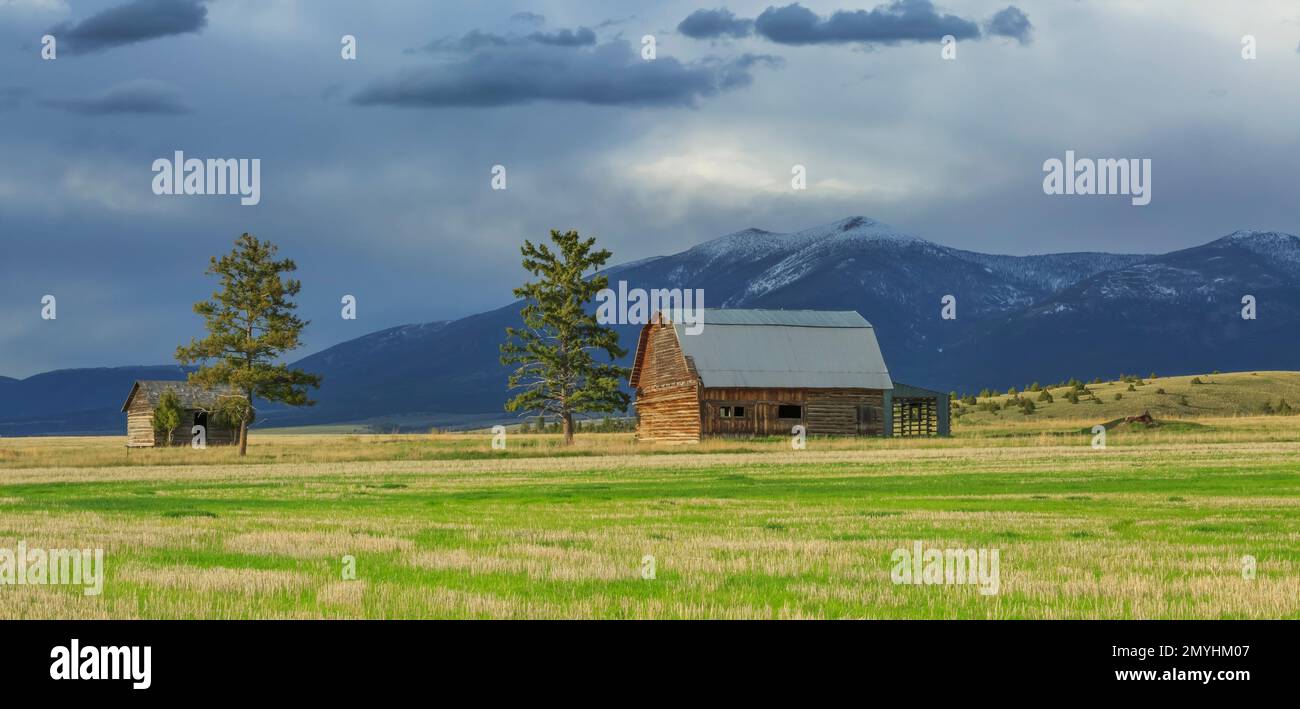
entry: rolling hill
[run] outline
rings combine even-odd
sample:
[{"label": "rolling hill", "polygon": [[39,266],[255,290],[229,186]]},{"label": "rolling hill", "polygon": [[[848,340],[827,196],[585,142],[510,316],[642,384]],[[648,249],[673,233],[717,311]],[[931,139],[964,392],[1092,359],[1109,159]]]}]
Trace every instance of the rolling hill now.
[{"label": "rolling hill", "polygon": [[[957,421],[963,425],[1024,421],[1065,420],[1075,421],[1084,419],[1101,422],[1149,413],[1157,420],[1210,417],[1252,416],[1278,414],[1290,409],[1300,415],[1300,372],[1284,371],[1259,371],[1152,377],[1145,375],[1086,384],[1086,390],[1079,392],[1077,404],[1066,398],[1071,387],[1047,387],[1052,401],[1041,399],[1041,391],[1022,390],[1016,395],[1035,402],[1033,413],[1025,415],[1005,391],[989,397],[977,397],[977,405],[964,404],[957,407]],[[993,411],[986,405],[995,401],[1002,410]]]}]

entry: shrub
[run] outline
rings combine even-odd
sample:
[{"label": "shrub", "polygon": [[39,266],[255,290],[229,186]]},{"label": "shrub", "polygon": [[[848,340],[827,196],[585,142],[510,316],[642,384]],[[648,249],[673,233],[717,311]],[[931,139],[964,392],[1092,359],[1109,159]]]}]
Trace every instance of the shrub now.
[{"label": "shrub", "polygon": [[1190,383],[1193,385],[1202,385],[1205,383],[1198,377],[1193,377],[1193,378]]},{"label": "shrub", "polygon": [[1041,392],[1038,397],[1038,401],[1041,401],[1050,403],[1054,401],[1053,397],[1049,391],[1044,389]]},{"label": "shrub", "polygon": [[1136,389],[1134,385],[1130,383],[1127,389],[1128,391],[1132,392],[1136,391]]},{"label": "shrub", "polygon": [[165,433],[167,437],[167,442],[169,446],[173,444],[175,430],[180,426],[184,412],[180,405],[180,400],[174,389],[168,388],[161,394],[159,402],[152,415],[152,428],[155,433]]},{"label": "shrub", "polygon": [[1114,395],[1114,400],[1118,401],[1123,399],[1123,394],[1117,391]]}]

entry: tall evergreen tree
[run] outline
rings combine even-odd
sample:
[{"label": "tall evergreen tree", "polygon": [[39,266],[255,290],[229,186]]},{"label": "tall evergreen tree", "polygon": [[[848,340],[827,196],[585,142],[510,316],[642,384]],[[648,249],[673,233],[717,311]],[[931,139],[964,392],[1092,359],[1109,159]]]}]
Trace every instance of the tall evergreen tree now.
[{"label": "tall evergreen tree", "polygon": [[189,375],[190,382],[207,387],[230,386],[244,395],[243,403],[226,402],[221,409],[225,417],[238,420],[240,455],[246,455],[248,426],[254,416],[254,398],[296,406],[315,404],[307,397],[307,386],[319,387],[320,378],[278,362],[281,356],[299,346],[301,333],[307,323],[294,314],[296,306],[292,299],[300,290],[301,282],[281,276],[296,270],[296,264],[290,259],[276,260],[277,246],[245,233],[237,240],[231,253],[220,258],[213,257],[206,274],[218,276],[220,289],[213,293],[212,300],[195,303],[194,311],[203,316],[208,336],[178,347],[176,356],[181,365],[200,364],[199,369]]},{"label": "tall evergreen tree", "polygon": [[[526,240],[521,249],[523,268],[538,279],[513,290],[514,296],[526,302],[521,312],[524,328],[507,327],[507,340],[500,348],[502,365],[517,365],[507,381],[511,389],[524,389],[505,404],[508,411],[531,411],[559,417],[566,446],[573,442],[575,413],[626,411],[631,399],[619,386],[629,371],[611,362],[627,354],[619,345],[615,330],[601,325],[586,307],[602,289],[609,287],[604,275],[585,276],[603,267],[612,254],[607,250],[593,251],[595,238],[582,239],[576,231],[561,233],[553,229],[549,236],[555,248]],[[596,353],[603,353],[603,361],[597,361]]]}]

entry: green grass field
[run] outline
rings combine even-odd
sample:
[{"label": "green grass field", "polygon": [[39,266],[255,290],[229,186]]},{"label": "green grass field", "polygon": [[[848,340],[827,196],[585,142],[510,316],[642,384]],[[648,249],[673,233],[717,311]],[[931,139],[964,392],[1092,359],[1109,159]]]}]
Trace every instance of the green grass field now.
[{"label": "green grass field", "polygon": [[[512,436],[505,451],[492,451],[489,435],[383,436],[254,436],[245,462],[228,449],[125,451],[120,439],[0,439],[0,548],[104,548],[107,571],[102,595],[89,597],[68,586],[0,586],[0,618],[1300,618],[1300,417],[1206,418],[1149,430],[1114,430],[1105,449],[1092,449],[1086,419],[1008,420],[959,425],[956,438],[944,440],[810,440],[806,450],[793,451],[786,440],[728,441],[673,447],[637,445],[625,434],[589,434],[567,452],[550,436]],[[927,548],[998,549],[1001,592],[983,596],[971,585],[894,585],[891,553],[919,541]],[[355,557],[356,579],[343,579],[344,556]],[[654,556],[655,578],[641,576],[645,555]],[[1253,579],[1242,573],[1245,555],[1257,560]]]}]

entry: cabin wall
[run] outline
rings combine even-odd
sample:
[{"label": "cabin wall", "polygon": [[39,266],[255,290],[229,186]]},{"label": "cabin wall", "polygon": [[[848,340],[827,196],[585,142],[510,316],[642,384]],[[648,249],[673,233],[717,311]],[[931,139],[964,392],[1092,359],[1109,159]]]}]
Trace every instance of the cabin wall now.
[{"label": "cabin wall", "polygon": [[153,409],[143,395],[133,398],[127,413],[127,447],[153,447],[156,443],[155,435],[152,428],[152,415]]},{"label": "cabin wall", "polygon": [[640,378],[636,392],[637,436],[638,440],[681,442],[698,442],[701,434],[698,377],[681,350],[671,325],[651,324],[642,357]]},{"label": "cabin wall", "polygon": [[[238,432],[235,428],[218,424],[211,420],[212,416],[210,413],[205,427],[206,445],[231,445],[237,442]],[[195,411],[187,411],[183,417],[182,424],[174,436],[174,441],[179,441],[187,445],[193,437],[192,429],[195,424]],[[165,434],[161,439],[165,444]]]},{"label": "cabin wall", "polygon": [[[702,429],[703,435],[790,435],[793,425],[804,425],[808,435],[884,435],[883,391],[870,389],[795,389],[773,388],[706,388],[701,392]],[[802,406],[801,418],[783,418],[779,413],[782,404]],[[744,416],[736,416],[736,407],[744,407]],[[724,416],[724,408],[729,408],[732,416]]]},{"label": "cabin wall", "polygon": [[[168,436],[164,433],[154,433],[152,426],[152,418],[153,410],[146,401],[133,402],[127,414],[127,447],[166,447]],[[230,445],[237,442],[238,430],[209,421],[205,428],[206,445]],[[182,416],[181,423],[173,433],[172,445],[190,445],[193,438],[192,429],[194,425],[196,411],[187,409]]]}]

